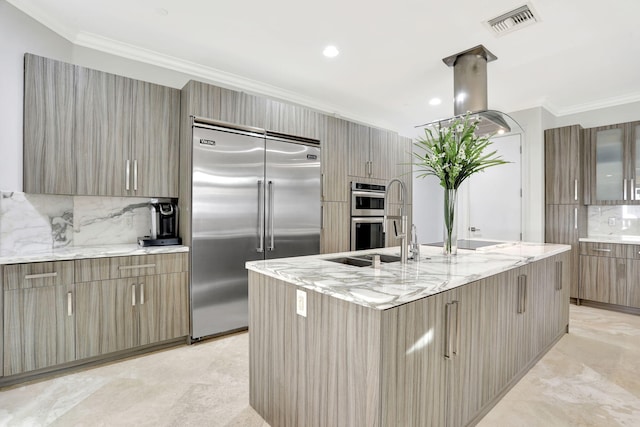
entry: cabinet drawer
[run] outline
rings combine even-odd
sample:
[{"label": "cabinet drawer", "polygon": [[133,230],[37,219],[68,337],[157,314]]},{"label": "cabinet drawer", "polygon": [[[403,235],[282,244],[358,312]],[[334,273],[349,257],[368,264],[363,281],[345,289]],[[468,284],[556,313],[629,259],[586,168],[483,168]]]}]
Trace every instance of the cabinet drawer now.
[{"label": "cabinet drawer", "polygon": [[607,257],[623,258],[627,258],[627,245],[623,244],[607,243],[581,242],[580,245],[580,255],[600,256]]},{"label": "cabinet drawer", "polygon": [[100,258],[77,260],[75,264],[76,283],[80,283],[94,281],[134,277],[188,271],[188,253],[176,253],[174,254],[141,255],[118,257]]},{"label": "cabinet drawer", "polygon": [[170,273],[187,271],[187,254],[183,253],[175,254],[142,255],[138,256],[116,257],[110,259],[110,268],[111,278],[123,278]]},{"label": "cabinet drawer", "polygon": [[49,262],[18,264],[13,264],[4,266],[4,290],[36,288],[61,285],[74,283],[74,274],[73,261],[60,261],[58,262]]},{"label": "cabinet drawer", "polygon": [[634,259],[640,259],[640,245],[626,245],[627,247],[627,258]]}]

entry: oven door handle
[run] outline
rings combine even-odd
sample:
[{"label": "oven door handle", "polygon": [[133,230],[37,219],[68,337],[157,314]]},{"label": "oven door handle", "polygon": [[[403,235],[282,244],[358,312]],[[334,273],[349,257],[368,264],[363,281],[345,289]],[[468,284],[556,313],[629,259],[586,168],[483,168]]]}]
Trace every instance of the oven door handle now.
[{"label": "oven door handle", "polygon": [[383,223],[383,217],[381,216],[379,217],[353,217],[351,218],[352,222],[357,223]]},{"label": "oven door handle", "polygon": [[359,191],[353,191],[350,193],[354,196],[360,196],[374,198],[382,198],[386,197],[384,192],[379,192]]}]

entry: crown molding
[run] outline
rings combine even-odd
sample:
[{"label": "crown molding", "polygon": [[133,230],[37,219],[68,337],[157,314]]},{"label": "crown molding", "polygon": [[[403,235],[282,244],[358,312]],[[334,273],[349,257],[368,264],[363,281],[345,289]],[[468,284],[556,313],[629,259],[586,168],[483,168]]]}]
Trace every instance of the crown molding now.
[{"label": "crown molding", "polygon": [[556,108],[557,114],[554,112],[555,115],[559,117],[568,115],[581,113],[601,109],[619,106],[640,101],[640,92],[636,92],[620,96],[607,98],[591,102],[580,104],[578,104],[564,108]]}]

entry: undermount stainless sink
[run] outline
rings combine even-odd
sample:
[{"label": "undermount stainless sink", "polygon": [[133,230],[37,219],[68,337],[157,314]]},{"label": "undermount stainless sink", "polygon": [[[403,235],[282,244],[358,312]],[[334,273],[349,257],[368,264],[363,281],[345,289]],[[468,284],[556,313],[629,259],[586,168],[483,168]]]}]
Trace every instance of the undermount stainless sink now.
[{"label": "undermount stainless sink", "polygon": [[400,256],[381,254],[369,254],[365,255],[361,255],[348,257],[340,257],[326,260],[328,261],[359,267],[365,267],[373,265],[373,257],[377,255],[380,257],[380,262],[385,263],[397,262],[401,260]]}]

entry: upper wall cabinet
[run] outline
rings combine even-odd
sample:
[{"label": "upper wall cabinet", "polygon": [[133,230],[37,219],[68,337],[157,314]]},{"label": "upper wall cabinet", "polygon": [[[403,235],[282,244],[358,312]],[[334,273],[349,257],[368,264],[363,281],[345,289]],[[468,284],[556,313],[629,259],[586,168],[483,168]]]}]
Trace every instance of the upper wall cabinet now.
[{"label": "upper wall cabinet", "polygon": [[30,193],[75,194],[76,185],[74,153],[75,75],[75,66],[29,54],[25,58],[24,95],[24,191]]},{"label": "upper wall cabinet", "polygon": [[576,125],[567,127],[545,130],[545,190],[546,204],[582,204],[583,198],[582,150],[581,150],[583,130],[581,126]]},{"label": "upper wall cabinet", "polygon": [[236,124],[261,128],[265,128],[266,104],[266,99],[252,95],[204,83],[191,80],[182,89],[182,100],[184,108],[183,112],[185,116],[191,115]]},{"label": "upper wall cabinet", "polygon": [[[25,192],[111,196],[178,197],[178,142],[180,95],[179,90],[42,58],[27,54],[25,58],[25,128],[34,127],[24,133],[25,154],[24,158]],[[70,102],[59,110],[40,105],[48,99],[50,104],[68,97]],[[60,137],[47,136],[51,128],[58,128],[69,124],[70,131],[57,130]],[[62,152],[69,167],[62,164]],[[48,81],[65,83],[51,85]],[[41,184],[50,180],[52,185]]]},{"label": "upper wall cabinet", "polygon": [[637,179],[640,171],[640,122],[634,122],[588,129],[589,143],[589,149],[588,153],[590,172],[591,200],[592,204],[635,204],[640,203],[640,184]]},{"label": "upper wall cabinet", "polygon": [[307,108],[274,100],[266,99],[266,124],[265,128],[268,130],[291,135],[315,139],[319,139],[322,131],[321,126],[320,114]]}]

